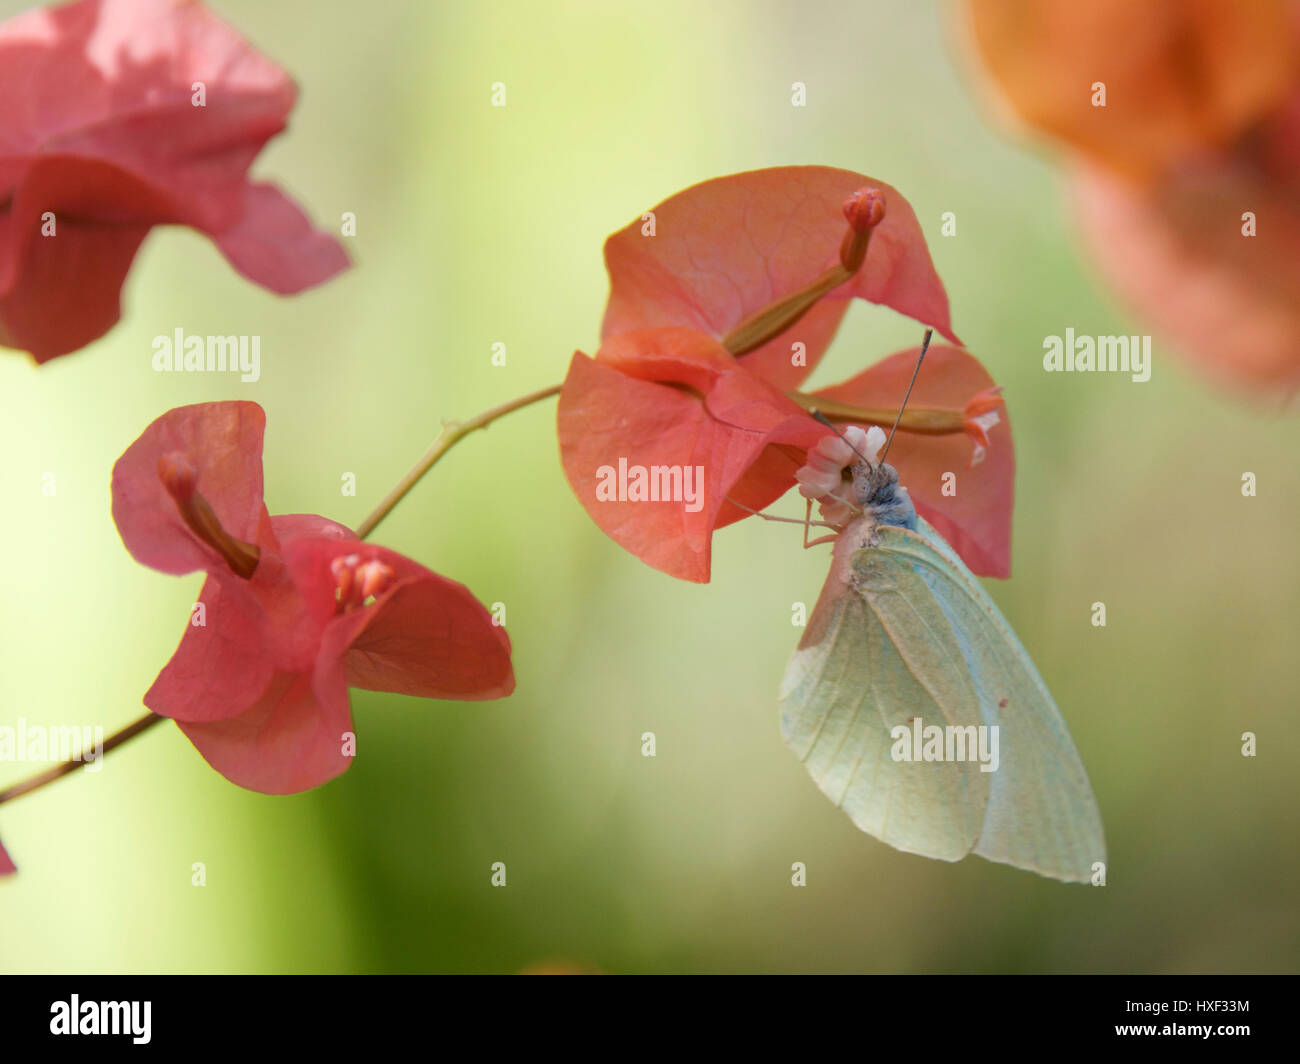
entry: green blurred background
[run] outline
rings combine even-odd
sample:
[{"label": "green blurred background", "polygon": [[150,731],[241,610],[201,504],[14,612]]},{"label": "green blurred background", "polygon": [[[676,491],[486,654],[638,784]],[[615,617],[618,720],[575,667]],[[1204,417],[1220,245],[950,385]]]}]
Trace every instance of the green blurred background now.
[{"label": "green blurred background", "polygon": [[[1106,888],[1069,887],[975,858],[951,865],[901,854],[860,833],[820,793],[780,740],[776,691],[796,639],[790,604],[816,600],[830,552],[799,550],[799,530],[750,520],[717,535],[713,583],[695,586],[653,572],[600,534],[575,501],[558,466],[553,402],[523,411],[464,442],[387,521],[376,538],[506,605],[520,687],[504,702],[462,705],[354,692],[360,757],[342,778],[302,797],[268,798],[227,784],[166,724],[84,772],[0,810],[0,833],[21,874],[0,886],[0,969],[7,971],[327,972],[506,971],[551,964],[603,971],[1292,971],[1300,954],[1296,851],[1300,481],[1294,422],[1249,409],[1189,376],[1157,336],[1151,382],[1042,372],[1045,334],[1142,332],[1095,283],[1077,250],[1055,168],[991,124],[945,5],[922,3],[286,3],[222,0],[212,5],[296,76],[303,91],[289,131],[262,155],[255,172],[282,181],[323,225],[356,211],[353,271],[304,296],[282,300],[238,278],[204,237],[183,229],[155,230],[127,281],[123,323],[96,345],[37,370],[22,354],[0,353],[3,613],[0,623],[0,722],[124,725],[179,638],[201,580],[162,576],[130,560],[109,517],[109,468],[149,421],[173,405],[223,398],[255,399],[267,409],[266,482],[269,508],[358,522],[426,447],[440,423],[561,380],[574,347],[593,350],[606,291],[602,239],[669,194],[707,178],[767,165],[817,163],[856,169],[897,186],[916,207],[952,301],[955,328],[1006,389],[1019,461],[1012,580],[988,584],[1053,688],[1085,760],[1105,819],[1111,860]],[[185,332],[263,336],[259,384],[151,372],[152,337]],[[856,303],[812,384],[835,382],[918,338],[910,320]],[[1242,471],[1258,474],[1258,498],[1240,496]],[[658,757],[640,757],[642,732],[657,733]],[[808,887],[791,887],[791,862],[807,863]],[[1240,756],[1245,730],[1259,735],[1259,757]],[[1109,627],[1089,624],[1095,600],[1107,602]],[[940,236],[941,212],[957,213],[957,236]],[[507,863],[508,887],[489,885],[494,861]],[[807,107],[791,107],[792,82],[807,83]],[[0,785],[24,777],[31,766],[4,765]],[[342,473],[357,474],[357,497],[340,496]],[[507,107],[489,106],[495,81],[507,84]],[[492,343],[507,344],[507,367],[490,365]],[[207,886],[190,885],[194,861],[206,863]],[[57,496],[41,495],[42,473],[56,473]]]}]

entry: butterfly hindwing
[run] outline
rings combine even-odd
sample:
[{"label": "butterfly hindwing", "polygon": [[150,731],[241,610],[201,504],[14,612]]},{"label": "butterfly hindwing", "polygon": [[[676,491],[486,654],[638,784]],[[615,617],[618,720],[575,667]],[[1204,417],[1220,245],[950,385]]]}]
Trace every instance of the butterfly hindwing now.
[{"label": "butterfly hindwing", "polygon": [[845,811],[859,828],[901,850],[953,862],[969,854],[978,837],[989,795],[989,778],[972,762],[896,761],[891,755],[895,725],[910,729],[913,716],[927,723],[977,725],[982,722],[967,672],[952,665],[961,655],[951,631],[936,631],[914,604],[930,595],[917,573],[881,555],[871,558],[871,572],[859,573],[857,586],[844,586],[822,596],[808,625],[808,635],[789,664],[781,696],[783,735],[824,793]]}]

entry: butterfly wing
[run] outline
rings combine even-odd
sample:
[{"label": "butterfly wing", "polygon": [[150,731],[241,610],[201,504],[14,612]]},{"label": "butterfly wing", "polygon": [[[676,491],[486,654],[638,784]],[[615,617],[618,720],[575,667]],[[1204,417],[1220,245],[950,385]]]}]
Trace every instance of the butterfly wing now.
[{"label": "butterfly wing", "polygon": [[[872,554],[871,590],[831,577],[787,670],[781,692],[783,736],[825,794],[864,831],[901,850],[953,862],[967,855],[978,840],[990,791],[990,779],[973,762],[900,762],[893,759],[891,729],[899,725],[911,731],[914,716],[929,724],[981,725],[977,698],[957,642],[949,629],[934,630],[935,607],[911,567],[873,549],[853,555],[856,570],[859,555]],[[877,573],[881,562],[886,570],[896,568],[909,587],[886,590],[893,577]]]},{"label": "butterfly wing", "polygon": [[[990,598],[939,534],[919,519],[917,532],[887,525],[877,528],[878,544],[852,554],[853,583],[821,601],[790,667],[783,693],[783,731],[821,786],[864,830],[901,849],[954,861],[968,852],[1065,881],[1088,881],[1094,862],[1106,859],[1101,821],[1085,770],[1062,717],[1026,652]],[[986,724],[999,726],[999,765],[995,772],[980,773],[978,762],[895,762],[889,755],[888,727],[914,715],[935,724]],[[874,710],[878,733],[864,737],[862,726],[842,731],[845,740],[832,750],[825,726],[844,717],[844,707],[859,698]],[[889,783],[884,786],[849,767],[861,753]],[[959,777],[963,785],[927,793],[925,788]],[[961,803],[943,819],[935,803]],[[935,824],[947,825],[935,846]],[[827,787],[823,780],[841,784],[838,791]]]},{"label": "butterfly wing", "polygon": [[894,528],[881,528],[880,547],[914,567],[931,588],[949,626],[961,636],[986,723],[1000,725],[1000,767],[995,771],[984,826],[974,852],[989,859],[1067,881],[1090,881],[1094,862],[1105,862],[1106,851],[1100,814],[1084,767],[1064,719],[1025,649],[990,597],[941,536],[921,519],[916,533]]}]

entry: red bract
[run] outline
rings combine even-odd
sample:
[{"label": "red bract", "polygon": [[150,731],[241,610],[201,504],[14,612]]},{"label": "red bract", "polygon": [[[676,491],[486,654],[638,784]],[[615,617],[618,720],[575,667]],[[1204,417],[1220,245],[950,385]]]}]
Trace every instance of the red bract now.
[{"label": "red bract", "polygon": [[16,867],[5,850],[2,844],[0,844],[0,876],[14,874],[16,871]]},{"label": "red bract", "polygon": [[[806,412],[819,398],[787,392],[822,354],[853,294],[892,306],[950,333],[946,298],[911,210],[898,192],[850,172],[811,167],[760,171],[701,184],[655,208],[655,236],[641,236],[640,222],[609,239],[605,248],[613,287],[596,358],[575,352],[560,398],[556,423],[564,469],[573,491],[601,529],[648,564],[681,579],[704,582],[710,577],[712,532],[769,504],[790,488],[807,450],[828,432]],[[976,573],[1005,576],[1008,571],[1012,458],[1009,437],[995,441],[993,461],[962,475],[964,494],[940,496],[939,475],[969,465],[971,438],[985,447],[996,401],[981,395],[993,382],[966,352],[944,347],[918,387],[933,408],[909,410],[894,452],[902,477],[918,482],[918,502]],[[844,422],[864,419],[889,425],[902,399],[896,357],[824,395],[856,409],[826,412]],[[793,344],[802,344],[807,359],[791,359]],[[946,434],[906,441],[914,431]]]},{"label": "red bract", "polygon": [[[919,223],[908,201],[891,186],[851,171],[815,166],[770,168],[717,178],[688,188],[654,207],[654,236],[648,235],[648,221],[637,220],[607,239],[604,256],[612,287],[601,330],[602,341],[620,333],[651,326],[687,326],[721,340],[746,317],[799,289],[840,259],[847,198],[862,188],[884,193],[884,218],[873,221],[869,256],[854,276],[822,298],[789,330],[739,358],[742,363],[778,388],[797,387],[810,373],[830,343],[852,297],[888,306],[961,343],[952,331],[946,292],[933,266]],[[792,344],[804,344],[805,358],[792,362]]]},{"label": "red bract", "polygon": [[[347,266],[347,258],[336,238],[314,228],[296,204],[273,185],[249,182],[247,171],[266,141],[283,130],[297,92],[288,76],[195,0],[82,0],[62,7],[34,10],[0,25],[0,247],[0,344],[30,351],[39,363],[77,349],[106,332],[120,318],[120,290],[136,251],[152,225],[183,224],[207,233],[235,268],[252,281],[284,295],[321,283]],[[204,105],[195,104],[200,82]]]},{"label": "red bract", "polygon": [[265,414],[254,402],[220,402],[177,408],[155,420],[117,462],[113,471],[113,514],[124,543],[137,561],[166,573],[207,572],[195,614],[177,650],[143,699],[154,712],[174,719],[210,764],[234,783],[266,793],[290,793],[316,786],[343,772],[351,762],[349,686],[445,699],[478,700],[502,697],[514,689],[509,639],[467,589],[388,549],[362,542],[346,527],[315,515],[269,515],[262,501],[261,453]]},{"label": "red bract", "polygon": [[683,579],[705,582],[709,579],[712,530],[749,515],[727,501],[729,497],[757,510],[788,490],[799,463],[793,456],[765,450],[771,445],[810,446],[826,432],[790,399],[739,364],[715,339],[689,328],[641,329],[613,337],[603,345],[594,360],[575,352],[560,399],[558,419],[562,463],[571,485],[592,518],[607,534],[651,566]]}]

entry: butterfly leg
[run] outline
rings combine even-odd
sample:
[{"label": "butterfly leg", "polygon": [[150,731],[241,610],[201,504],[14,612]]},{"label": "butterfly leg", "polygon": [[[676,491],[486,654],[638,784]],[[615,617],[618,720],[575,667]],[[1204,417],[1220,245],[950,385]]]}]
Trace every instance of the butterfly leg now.
[{"label": "butterfly leg", "polygon": [[812,499],[806,500],[806,514],[804,523],[803,546],[805,550],[817,545],[832,541],[837,538],[838,533],[829,534],[818,538],[810,542],[808,539],[808,530],[815,523],[811,521],[811,513]]},{"label": "butterfly leg", "polygon": [[[726,501],[748,512],[765,520],[786,523],[799,524],[804,526],[804,537],[806,541],[808,527],[813,526],[832,528],[838,530],[838,526],[823,521],[799,520],[767,514],[737,501],[729,496],[725,496]],[[828,539],[835,538],[829,535]],[[808,546],[815,545],[816,541]]]}]

